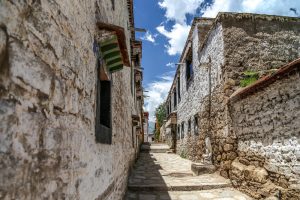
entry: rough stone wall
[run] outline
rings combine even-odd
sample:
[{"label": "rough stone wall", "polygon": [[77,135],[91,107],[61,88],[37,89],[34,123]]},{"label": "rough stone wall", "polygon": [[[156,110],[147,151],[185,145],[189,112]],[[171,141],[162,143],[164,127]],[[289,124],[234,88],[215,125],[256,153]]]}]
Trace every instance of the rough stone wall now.
[{"label": "rough stone wall", "polygon": [[[181,66],[180,72],[182,87],[181,95],[182,99],[178,106],[177,115],[178,126],[183,120],[185,123],[185,137],[187,134],[187,121],[197,113],[199,116],[199,136],[191,136],[177,141],[177,153],[184,155],[188,158],[195,161],[201,161],[204,150],[204,144],[205,134],[211,138],[213,153],[212,162],[219,167],[222,175],[228,178],[228,173],[231,168],[232,161],[236,158],[237,154],[238,141],[234,132],[231,128],[231,120],[227,103],[229,98],[236,90],[240,88],[240,81],[243,77],[243,72],[249,71],[253,71],[257,72],[261,75],[267,73],[271,69],[280,67],[281,65],[300,57],[300,23],[299,19],[282,17],[247,14],[241,14],[221,13],[218,16],[214,25],[206,39],[203,46],[199,48],[199,61],[193,61],[194,67],[194,80],[187,90],[186,88],[185,73],[185,65]],[[211,68],[211,101],[209,98],[209,68]],[[197,43],[197,38],[194,33],[193,38],[193,44]],[[193,120],[192,123],[192,130],[190,135],[193,135]]]},{"label": "rough stone wall", "polygon": [[221,167],[221,174],[228,178],[228,171],[236,155],[237,139],[231,127],[231,120],[227,105],[227,100],[236,90],[240,88],[240,81],[243,77],[243,72],[250,71],[257,72],[260,76],[266,73],[271,69],[277,68],[299,57],[300,57],[300,20],[296,18],[292,18],[249,14],[231,14],[226,13],[219,15],[218,19],[222,25],[223,29],[224,51],[224,64],[222,67],[221,84],[213,91],[211,109],[212,115],[211,122],[213,141],[213,161],[216,165]]},{"label": "rough stone wall", "polygon": [[231,78],[239,81],[241,73],[247,70],[257,71],[266,70],[279,67],[295,59],[300,57],[300,22],[299,18],[295,18],[271,16],[248,14],[241,14],[237,16],[236,14],[225,14],[220,16],[224,30],[223,34],[224,38],[224,55],[226,60],[225,63],[224,70],[226,74],[226,78]]},{"label": "rough stone wall", "polygon": [[129,46],[130,33],[127,28],[128,24],[128,17],[127,0],[114,1],[116,10],[112,10],[111,0],[91,1],[45,1],[5,1],[0,1],[0,181],[0,199],[121,199],[126,187],[127,177],[130,163],[134,158],[134,150],[132,146],[131,117],[134,102],[130,92],[130,68],[126,68],[112,75],[113,84],[112,89],[112,119],[113,132],[112,145],[107,145],[96,143],[95,138],[96,58],[93,51],[93,44],[97,29],[96,24],[97,20],[111,23],[124,27],[126,32],[128,48]]},{"label": "rough stone wall", "polygon": [[[184,155],[189,159],[197,161],[201,160],[203,151],[199,148],[199,144],[203,145],[203,140],[199,141],[199,138],[204,136],[207,130],[203,127],[205,125],[203,117],[199,118],[203,121],[198,124],[199,128],[198,135],[194,133],[194,116],[202,110],[206,110],[205,105],[205,99],[209,93],[209,68],[211,68],[211,82],[212,90],[215,88],[220,80],[221,66],[224,62],[223,51],[222,25],[218,24],[211,32],[207,40],[208,40],[207,44],[203,50],[198,53],[199,47],[199,43],[198,38],[201,34],[201,32],[198,33],[198,29],[195,29],[193,36],[193,66],[194,76],[189,86],[187,88],[185,65],[182,65],[180,69],[180,77],[182,85],[181,90],[181,99],[177,109],[177,122],[179,126],[184,121],[184,137],[181,133],[181,140],[177,140],[177,153]],[[188,134],[188,120],[191,119],[191,132]]]},{"label": "rough stone wall", "polygon": [[230,102],[230,111],[232,119],[232,128],[238,139],[237,157],[234,161],[230,173],[230,177],[235,186],[257,198],[261,198],[280,190],[282,191],[283,199],[300,199],[300,123],[300,84],[300,75],[299,71],[292,75],[279,80],[265,88],[251,95],[246,96],[245,98]]}]

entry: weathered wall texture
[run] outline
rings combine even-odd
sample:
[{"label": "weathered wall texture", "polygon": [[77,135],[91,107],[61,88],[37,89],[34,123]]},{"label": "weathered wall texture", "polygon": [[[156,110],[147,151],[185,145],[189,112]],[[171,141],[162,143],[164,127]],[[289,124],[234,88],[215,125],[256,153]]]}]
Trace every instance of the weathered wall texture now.
[{"label": "weathered wall texture", "polygon": [[[181,100],[177,107],[177,124],[180,125],[184,122],[184,131],[180,130],[180,140],[177,141],[177,153],[183,155],[193,160],[201,159],[196,155],[198,150],[200,154],[201,149],[196,150],[198,145],[193,144],[193,141],[199,141],[196,139],[200,137],[195,132],[194,126],[195,126],[194,116],[199,113],[204,101],[204,97],[208,95],[209,91],[209,75],[208,77],[209,66],[211,69],[214,84],[213,87],[215,87],[217,80],[217,74],[221,73],[219,70],[220,63],[223,63],[223,52],[222,29],[219,25],[213,30],[208,40],[214,44],[206,47],[202,52],[198,53],[199,45],[201,44],[199,41],[199,36],[201,36],[201,29],[198,30],[197,27],[193,32],[192,36],[192,40],[193,66],[193,70],[194,74],[192,80],[187,87],[185,64],[180,66],[180,80],[181,86],[180,90],[181,96]],[[191,132],[188,131],[188,120],[191,120]],[[211,57],[213,62],[209,62],[209,57]],[[184,58],[181,62],[185,62]],[[206,35],[206,32],[202,34]],[[192,136],[194,138],[188,138]],[[188,48],[185,50],[188,51]],[[193,148],[186,148],[191,147]]]},{"label": "weathered wall texture", "polygon": [[[199,136],[193,136],[189,137],[177,142],[177,153],[186,155],[190,160],[200,161],[204,152],[203,140],[207,134],[211,139],[213,150],[213,163],[221,168],[221,174],[227,177],[232,161],[236,158],[237,142],[236,137],[230,127],[231,121],[228,110],[227,102],[232,93],[240,88],[240,81],[243,77],[243,72],[248,71],[255,71],[262,75],[272,68],[277,68],[290,61],[300,57],[300,24],[299,19],[282,17],[247,14],[242,14],[220,13],[216,19],[213,27],[208,34],[203,46],[200,46],[199,55],[200,64],[193,67],[195,81],[186,90],[185,79],[185,65],[181,66],[180,71],[181,81],[183,82],[182,93],[182,99],[178,106],[177,112],[178,120],[178,125],[185,120],[185,131],[187,131],[187,120],[197,113],[200,117],[199,122]],[[209,100],[209,67],[211,70],[211,100]],[[192,126],[192,135],[193,135],[193,124]]]},{"label": "weathered wall texture", "polygon": [[127,28],[128,24],[128,14],[127,1],[123,0],[114,1],[116,9],[112,10],[111,0],[91,1],[49,1],[45,0],[24,2],[20,1],[0,1],[0,199],[121,199],[126,187],[126,181],[130,163],[134,158],[134,149],[132,145],[131,121],[132,109],[134,102],[130,92],[130,68],[126,68],[113,74],[112,100],[113,145],[104,145],[95,142],[95,128],[96,58],[93,51],[93,45],[97,30],[96,24],[97,20],[107,22],[124,27],[129,45],[130,33]]},{"label": "weathered wall texture", "polygon": [[213,91],[211,108],[211,129],[213,138],[213,160],[216,165],[220,165],[222,175],[227,176],[230,168],[231,161],[235,158],[236,154],[237,143],[236,136],[230,128],[231,121],[228,110],[227,104],[227,100],[233,92],[240,88],[240,81],[243,77],[243,72],[250,71],[254,71],[260,74],[265,74],[272,68],[277,68],[299,57],[300,57],[300,22],[298,18],[293,18],[270,16],[246,14],[232,14],[219,14],[218,21],[222,22],[224,43],[224,66],[222,66],[222,81],[218,88]]},{"label": "weathered wall texture", "polygon": [[234,185],[256,197],[259,198],[279,190],[282,190],[283,199],[300,199],[300,102],[300,83],[300,69],[298,65],[297,73],[295,71],[289,76],[284,77],[272,84],[254,93],[230,102],[231,107],[230,111],[232,119],[232,128],[238,139],[237,157],[232,164],[232,168],[230,171],[230,177]]}]

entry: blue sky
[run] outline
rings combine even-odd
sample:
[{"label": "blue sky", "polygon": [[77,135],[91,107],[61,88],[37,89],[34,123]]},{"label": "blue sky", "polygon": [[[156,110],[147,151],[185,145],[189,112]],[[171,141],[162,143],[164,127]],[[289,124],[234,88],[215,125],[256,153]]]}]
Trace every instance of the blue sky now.
[{"label": "blue sky", "polygon": [[293,16],[300,16],[292,10],[300,11],[300,0],[134,0],[135,27],[147,29],[147,33],[137,33],[136,38],[143,41],[143,49],[142,66],[144,69],[143,85],[149,97],[145,99],[145,110],[150,112],[150,121],[154,121],[154,112],[156,107],[165,99],[171,85],[176,68],[175,65],[178,61],[189,31],[193,16],[215,17],[218,12],[245,12],[267,14]]}]

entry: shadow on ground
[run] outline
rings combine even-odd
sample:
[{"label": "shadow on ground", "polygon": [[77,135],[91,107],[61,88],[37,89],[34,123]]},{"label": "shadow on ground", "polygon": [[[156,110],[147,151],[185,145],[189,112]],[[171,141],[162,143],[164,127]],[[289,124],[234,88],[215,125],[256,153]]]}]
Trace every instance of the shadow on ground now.
[{"label": "shadow on ground", "polygon": [[142,152],[139,157],[137,161],[129,178],[128,185],[128,190],[125,197],[125,200],[151,200],[149,199],[158,200],[172,200],[168,193],[168,187],[163,178],[163,176],[160,172],[162,168],[159,162],[155,158],[152,153],[148,152]]},{"label": "shadow on ground", "polygon": [[126,200],[218,200],[222,199],[225,200],[251,200],[251,198],[233,188],[230,181],[220,176],[218,172],[210,174],[204,174],[197,176],[193,176],[191,169],[192,162],[175,154],[170,154],[166,153],[168,150],[168,146],[161,144],[152,144],[154,145],[144,147],[132,171],[128,181],[128,189],[125,197],[123,198]]}]

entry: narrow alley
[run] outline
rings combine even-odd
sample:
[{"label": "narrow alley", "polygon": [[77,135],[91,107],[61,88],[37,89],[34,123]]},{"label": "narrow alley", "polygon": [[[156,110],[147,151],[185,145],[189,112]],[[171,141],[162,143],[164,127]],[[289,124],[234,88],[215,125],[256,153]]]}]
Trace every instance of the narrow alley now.
[{"label": "narrow alley", "polygon": [[218,174],[218,172],[211,174],[204,174],[196,177],[191,170],[191,166],[192,162],[177,155],[170,152],[167,145],[163,144],[144,144],[142,147],[142,151],[140,156],[134,167],[129,180],[127,193],[125,199],[128,200],[222,200],[250,200],[251,198],[235,189],[231,185],[230,180],[224,178]]},{"label": "narrow alley", "polygon": [[300,11],[300,0],[275,0],[271,1],[231,0],[49,0],[0,0],[0,200],[253,200],[300,200]]}]

